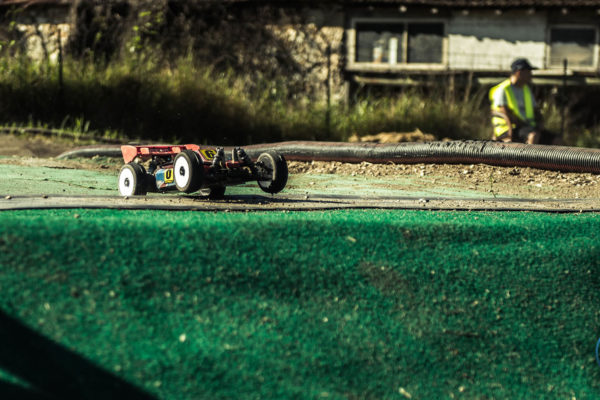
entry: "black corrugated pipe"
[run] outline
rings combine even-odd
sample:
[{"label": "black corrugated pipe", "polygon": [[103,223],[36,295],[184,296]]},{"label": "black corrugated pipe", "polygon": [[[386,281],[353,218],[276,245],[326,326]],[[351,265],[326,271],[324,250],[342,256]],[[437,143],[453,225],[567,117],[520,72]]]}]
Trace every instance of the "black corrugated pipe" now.
[{"label": "black corrugated pipe", "polygon": [[[386,144],[331,142],[296,141],[251,145],[243,147],[252,158],[257,158],[260,153],[271,150],[281,153],[289,160],[306,161],[326,161],[388,163],[427,163],[472,164],[481,163],[491,165],[529,167],[551,170],[600,173],[600,150],[565,146],[533,145],[487,141],[462,140],[458,141]],[[117,157],[121,156],[120,148],[113,146],[101,146],[77,149],[62,154],[57,158],[90,157],[94,155],[112,156]]]}]

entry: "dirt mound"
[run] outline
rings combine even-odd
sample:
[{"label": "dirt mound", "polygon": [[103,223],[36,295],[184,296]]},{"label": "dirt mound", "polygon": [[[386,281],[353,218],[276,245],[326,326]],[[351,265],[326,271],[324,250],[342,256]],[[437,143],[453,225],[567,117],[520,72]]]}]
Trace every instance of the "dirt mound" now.
[{"label": "dirt mound", "polygon": [[417,128],[414,132],[383,132],[378,134],[361,136],[354,134],[349,138],[349,142],[362,142],[385,143],[417,142],[428,142],[438,140],[433,134],[424,133]]},{"label": "dirt mound", "polygon": [[54,157],[74,147],[73,143],[68,141],[61,141],[54,138],[49,138],[41,136],[18,136],[10,134],[0,134],[0,155],[5,156],[47,157]]}]

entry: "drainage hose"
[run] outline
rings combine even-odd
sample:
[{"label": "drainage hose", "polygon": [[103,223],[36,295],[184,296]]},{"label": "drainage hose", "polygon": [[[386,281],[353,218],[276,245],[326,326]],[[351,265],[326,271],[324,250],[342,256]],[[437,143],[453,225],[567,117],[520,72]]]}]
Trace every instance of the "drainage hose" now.
[{"label": "drainage hose", "polygon": [[96,156],[118,158],[122,157],[121,146],[119,145],[92,145],[90,146],[84,146],[80,147],[64,152],[57,156],[58,159],[83,158],[91,158]]},{"label": "drainage hose", "polygon": [[[277,151],[289,160],[304,161],[324,161],[390,163],[404,164],[418,163],[472,164],[481,163],[491,165],[529,167],[552,170],[564,171],[600,173],[600,150],[565,146],[533,145],[487,141],[462,140],[458,141],[386,144],[366,143],[295,141],[243,146],[250,157],[255,159],[264,151]],[[57,158],[89,157],[96,155],[121,157],[120,147],[112,146],[99,146],[76,149],[62,154]]]}]

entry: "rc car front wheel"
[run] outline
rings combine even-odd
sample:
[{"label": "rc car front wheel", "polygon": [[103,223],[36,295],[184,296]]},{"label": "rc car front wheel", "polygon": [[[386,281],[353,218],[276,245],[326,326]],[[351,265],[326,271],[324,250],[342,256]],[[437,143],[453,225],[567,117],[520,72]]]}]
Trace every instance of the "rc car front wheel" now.
[{"label": "rc car front wheel", "polygon": [[286,185],[288,177],[288,169],[286,160],[283,156],[275,152],[268,152],[260,154],[256,163],[259,170],[258,186],[265,192],[273,194],[280,192]]},{"label": "rc car front wheel", "polygon": [[203,165],[201,164],[199,156],[193,150],[184,150],[177,155],[174,160],[174,178],[177,189],[186,193],[190,193],[198,191],[202,185],[203,175]]},{"label": "rc car front wheel", "polygon": [[119,181],[118,185],[120,194],[123,196],[140,195],[144,195],[147,193],[146,182],[146,172],[143,166],[137,163],[131,162],[122,167],[119,174]]}]

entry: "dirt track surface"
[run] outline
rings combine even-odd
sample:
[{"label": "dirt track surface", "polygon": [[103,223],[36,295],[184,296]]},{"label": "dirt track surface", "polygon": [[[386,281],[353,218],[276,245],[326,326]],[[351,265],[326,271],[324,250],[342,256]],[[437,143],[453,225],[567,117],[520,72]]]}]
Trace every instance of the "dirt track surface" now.
[{"label": "dirt track surface", "polygon": [[[261,196],[227,196],[223,203],[209,201],[201,196],[151,197],[125,202],[117,196],[96,197],[110,204],[136,208],[142,204],[153,204],[164,207],[171,203],[175,208],[202,209],[208,207],[216,209],[268,209],[272,208],[291,209],[366,207],[478,209],[541,209],[600,210],[599,202],[600,175],[588,173],[566,173],[528,168],[512,168],[483,165],[391,164],[324,162],[302,162],[292,161],[288,163],[291,176],[300,177],[288,185],[293,191],[272,198]],[[53,158],[67,148],[67,143],[54,143],[45,138],[20,138],[9,135],[0,135],[0,155],[12,155],[12,157],[0,158],[0,164],[5,164],[56,169],[88,170],[117,175],[123,160],[97,157],[90,159],[60,160]],[[343,192],[335,183],[335,177],[349,182],[354,179],[364,187],[365,182],[377,191],[362,195],[360,189]],[[82,200],[69,200],[65,197],[57,197],[52,201],[76,204]],[[397,194],[399,189],[420,193],[412,197]],[[306,185],[306,195],[299,196],[298,192],[304,189],[298,186]],[[22,198],[21,202],[33,204],[34,200]],[[423,195],[422,193],[436,193],[436,195]],[[49,204],[47,196],[42,203]],[[526,205],[522,199],[530,200]],[[468,196],[460,196],[464,191]]]},{"label": "dirt track surface", "polygon": [[309,163],[295,162],[290,162],[290,173],[317,174],[321,173],[373,177],[394,177],[411,176],[422,188],[433,188],[445,185],[461,187],[486,193],[494,193],[507,196],[543,198],[599,198],[600,175],[588,173],[565,173],[528,168],[511,168],[485,165],[481,164],[465,165],[439,164],[374,164],[365,162],[357,164],[334,162],[313,162]]}]

